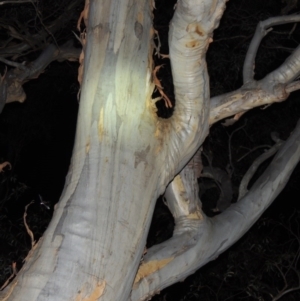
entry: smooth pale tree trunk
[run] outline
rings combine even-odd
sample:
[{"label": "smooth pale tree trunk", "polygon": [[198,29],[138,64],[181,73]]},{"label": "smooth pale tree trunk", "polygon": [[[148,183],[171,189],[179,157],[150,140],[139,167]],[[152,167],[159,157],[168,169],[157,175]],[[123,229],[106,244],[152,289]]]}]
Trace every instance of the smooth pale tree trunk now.
[{"label": "smooth pale tree trunk", "polygon": [[[163,192],[168,183],[180,170],[195,152],[208,132],[209,94],[208,79],[204,57],[212,30],[216,27],[224,7],[223,0],[216,19],[213,11],[205,29],[197,25],[196,14],[205,15],[210,6],[195,8],[183,2],[183,8],[188,14],[186,20],[178,19],[180,31],[174,32],[174,37],[179,40],[174,48],[181,60],[181,75],[176,77],[179,97],[171,121],[157,118],[155,104],[151,97],[154,87],[152,80],[152,8],[149,0],[105,0],[101,1],[90,1],[84,56],[84,70],[76,139],[71,165],[64,191],[48,230],[29,255],[22,270],[6,292],[8,300],[32,301],[37,300],[65,301],[70,300],[128,300],[136,273],[143,253],[156,199]],[[182,57],[180,51],[186,51],[186,57]]]},{"label": "smooth pale tree trunk", "polygon": [[[275,157],[272,163],[248,193],[246,183],[242,199],[212,220],[204,216],[199,202],[195,159],[187,164],[207,136],[209,125],[225,117],[242,112],[259,105],[284,100],[296,85],[293,80],[299,76],[300,62],[297,55],[292,56],[277,70],[257,83],[253,78],[252,68],[259,39],[255,40],[244,71],[245,84],[241,89],[211,100],[209,96],[209,82],[206,68],[205,55],[215,29],[225,8],[225,0],[178,0],[176,11],[170,26],[169,41],[176,100],[176,105],[172,117],[166,120],[157,117],[155,104],[151,97],[154,88],[153,79],[152,45],[153,31],[151,14],[153,8],[148,0],[87,0],[84,15],[87,25],[86,35],[83,35],[84,53],[84,63],[79,113],[75,146],[65,188],[50,225],[44,236],[32,249],[23,268],[14,280],[0,295],[0,301],[59,301],[100,300],[104,301],[145,300],[163,288],[184,278],[225,250],[247,231],[283,188],[300,156],[300,124]],[[175,219],[174,236],[166,242],[151,248],[144,254],[146,239],[156,199],[171,181],[166,191],[168,206]],[[300,17],[294,17],[290,22],[298,22]]]}]

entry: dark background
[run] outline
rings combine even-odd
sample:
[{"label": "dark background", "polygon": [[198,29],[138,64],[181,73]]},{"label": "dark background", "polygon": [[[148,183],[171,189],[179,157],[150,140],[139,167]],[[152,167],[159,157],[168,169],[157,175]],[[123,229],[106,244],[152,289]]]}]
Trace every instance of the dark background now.
[{"label": "dark background", "polygon": [[[17,262],[18,270],[31,247],[31,242],[24,225],[23,218],[26,205],[33,201],[27,210],[27,221],[36,238],[40,237],[51,219],[54,204],[59,200],[70,161],[75,132],[78,107],[77,95],[79,86],[77,82],[78,63],[65,62],[61,63],[55,62],[48,66],[40,77],[25,84],[27,99],[23,104],[15,103],[6,105],[0,117],[0,162],[9,161],[13,167],[0,174],[0,286],[11,273],[12,262]],[[299,281],[299,270],[298,259],[300,247],[300,239],[298,226],[299,214],[300,170],[297,166],[287,186],[266,212],[261,220],[236,244],[224,254],[181,283],[175,285],[163,291],[151,300],[270,300],[282,290],[286,283],[288,288],[297,286]],[[282,139],[286,139],[295,126],[300,115],[299,93],[294,92],[287,101],[264,108],[257,108],[246,114],[237,123],[230,127],[224,127],[221,122],[213,126],[209,135],[204,144],[204,152],[212,159],[212,165],[225,170],[229,163],[229,150],[232,157],[233,174],[231,179],[233,184],[235,201],[240,180],[255,158],[265,150],[260,148],[246,156],[243,160],[238,160],[257,146],[273,144],[269,133],[276,131]],[[245,55],[258,22],[273,16],[278,16],[287,13],[297,13],[297,1],[265,0],[231,0],[217,30],[207,55],[208,68],[211,82],[211,95],[215,96],[239,88],[242,84],[242,71]],[[300,38],[299,25],[288,24],[276,28],[264,38],[256,59],[256,79],[260,79],[280,65],[299,44]],[[148,246],[161,242],[172,235],[173,220],[163,202],[159,198],[148,240]],[[162,44],[161,53],[168,54],[168,27],[176,1],[157,0],[154,14],[154,25],[159,34]],[[168,60],[160,60],[154,55],[155,65],[165,64],[158,75],[167,94],[174,101],[171,71]],[[72,37],[81,7],[74,10],[74,20],[60,31],[57,41],[62,43]],[[203,200],[207,214],[212,214],[211,210],[219,193],[217,187],[206,190]],[[23,11],[20,6],[6,5],[0,7],[0,15],[10,9],[23,20],[31,8],[27,5]],[[159,116],[166,118],[172,115],[172,111],[165,109],[162,101],[157,104]],[[299,290],[280,298],[280,300],[300,300]],[[50,12],[45,1],[39,1],[41,14]],[[27,55],[26,60],[33,59],[41,52],[37,51]],[[270,162],[265,162],[254,177],[259,176]],[[4,29],[0,27],[0,40],[5,35]]]}]

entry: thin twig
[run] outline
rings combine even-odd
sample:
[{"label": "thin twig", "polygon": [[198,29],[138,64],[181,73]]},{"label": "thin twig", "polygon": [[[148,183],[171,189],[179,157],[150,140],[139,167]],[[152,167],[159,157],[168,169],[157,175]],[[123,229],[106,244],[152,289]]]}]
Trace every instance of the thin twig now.
[{"label": "thin twig", "polygon": [[236,161],[239,162],[242,160],[251,153],[257,150],[257,149],[264,148],[269,148],[272,146],[268,145],[260,145],[252,149],[245,154]]},{"label": "thin twig", "polygon": [[6,1],[2,1],[1,0],[0,5],[9,4],[19,4],[30,3],[38,1],[36,0],[8,0]]},{"label": "thin twig", "polygon": [[28,68],[22,64],[8,60],[2,57],[0,57],[0,61],[10,66],[18,68],[22,70],[26,71]]},{"label": "thin twig", "polygon": [[232,173],[234,169],[232,161],[231,143],[231,142],[233,135],[241,129],[245,127],[247,123],[247,119],[245,119],[244,124],[233,131],[229,136],[228,146],[229,156],[229,163],[232,171]]},{"label": "thin twig", "polygon": [[33,200],[32,202],[25,206],[25,211],[23,217],[24,224],[28,234],[29,235],[31,240],[31,243],[32,249],[36,243],[36,241],[34,239],[34,235],[32,231],[30,229],[28,225],[26,220],[27,214],[27,210],[30,205],[33,204]]},{"label": "thin twig", "polygon": [[240,200],[248,191],[247,187],[250,181],[260,165],[266,160],[275,154],[283,143],[282,139],[275,144],[272,147],[257,158],[254,161],[244,176],[240,184],[238,200]]}]

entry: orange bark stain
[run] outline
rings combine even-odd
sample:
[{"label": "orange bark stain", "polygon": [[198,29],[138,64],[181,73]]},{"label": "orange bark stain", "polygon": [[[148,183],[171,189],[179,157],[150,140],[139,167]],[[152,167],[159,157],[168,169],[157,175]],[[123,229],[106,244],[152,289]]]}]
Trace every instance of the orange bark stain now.
[{"label": "orange bark stain", "polygon": [[204,36],[205,34],[205,32],[201,25],[198,23],[192,23],[187,26],[186,31],[190,33],[195,33],[199,35],[200,36]]},{"label": "orange bark stain", "polygon": [[191,41],[187,43],[186,42],[186,47],[189,48],[194,48],[199,46],[200,44],[200,42],[196,40],[192,40],[194,41]]},{"label": "orange bark stain", "polygon": [[151,274],[161,269],[169,263],[175,258],[173,257],[169,258],[167,258],[160,260],[154,260],[146,263],[142,263],[139,268],[135,279],[134,282],[134,284],[138,283],[141,280]]},{"label": "orange bark stain", "polygon": [[97,301],[103,294],[106,286],[106,282],[104,281],[100,281],[96,283],[93,283],[96,281],[92,281],[94,286],[92,289],[93,290],[89,293],[86,292],[88,284],[86,283],[84,284],[82,289],[80,290],[79,291],[74,301]]}]

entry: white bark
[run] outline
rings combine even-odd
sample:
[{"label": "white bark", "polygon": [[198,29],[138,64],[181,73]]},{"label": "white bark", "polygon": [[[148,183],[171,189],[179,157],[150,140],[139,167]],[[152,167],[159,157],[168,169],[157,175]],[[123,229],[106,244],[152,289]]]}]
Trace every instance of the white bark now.
[{"label": "white bark", "polygon": [[166,241],[149,249],[140,268],[132,294],[131,300],[142,300],[147,291],[149,296],[176,282],[181,281],[207,263],[216,258],[249,230],[285,186],[294,168],[300,159],[300,121],[297,126],[289,138],[279,151],[267,169],[250,190],[239,202],[234,204],[224,212],[212,218],[205,217],[200,207],[200,202],[195,195],[193,189],[197,185],[196,181],[185,181],[192,178],[193,170],[189,170],[188,166],[168,187],[165,195],[170,209],[175,219],[175,228],[173,237]]},{"label": "white bark", "polygon": [[[184,278],[225,250],[249,229],[284,186],[300,155],[300,130],[299,126],[279,152],[268,169],[241,201],[213,219],[209,219],[204,216],[198,199],[196,175],[191,163],[182,169],[201,144],[208,133],[209,124],[227,116],[252,108],[257,103],[270,102],[287,97],[285,84],[290,84],[299,72],[297,57],[290,57],[291,65],[284,64],[283,68],[258,84],[253,82],[233,96],[213,99],[210,105],[205,55],[213,31],[217,25],[225,7],[225,0],[179,0],[170,29],[170,51],[176,99],[174,115],[168,121],[158,118],[151,97],[154,86],[151,81],[152,63],[151,39],[153,31],[151,22],[151,9],[147,0],[90,0],[84,63],[84,71],[77,131],[71,166],[64,191],[49,228],[42,239],[29,255],[23,268],[11,285],[0,294],[0,300],[28,301],[107,300],[144,300],[163,288]],[[168,205],[175,219],[176,225],[173,238],[148,250],[138,271],[156,199],[179,171],[180,175],[168,186],[166,194]],[[288,80],[284,72],[289,73]]]},{"label": "white bark", "polygon": [[[145,294],[151,295],[172,284],[184,279],[199,268],[215,258],[235,242],[249,229],[276,197],[284,187],[300,158],[300,122],[294,132],[275,157],[272,163],[251,189],[237,204],[233,205],[223,213],[211,219],[204,216],[198,197],[198,184],[196,180],[195,170],[188,164],[168,187],[165,195],[169,208],[175,219],[175,228],[173,237],[169,240],[148,250],[139,269],[132,294],[131,300],[142,300]],[[212,124],[226,117],[246,111],[256,106],[285,100],[290,92],[300,87],[297,83],[292,81],[298,77],[300,71],[299,48],[279,67],[258,83],[252,77],[241,89],[212,99],[210,103],[210,110],[209,123]],[[274,20],[279,24],[283,23],[283,18]],[[299,16],[293,21],[300,21]],[[251,173],[252,166],[248,172]],[[265,25],[271,22],[264,22]]]},{"label": "white bark", "polygon": [[[102,295],[106,295],[101,300],[126,300],[130,292],[133,280],[142,254],[155,201],[166,179],[160,176],[161,159],[154,156],[159,146],[155,133],[155,116],[154,107],[150,99],[153,88],[150,80],[151,76],[151,14],[148,1],[140,1],[134,5],[134,1],[91,1],[89,21],[87,30],[84,73],[77,133],[72,162],[64,192],[47,232],[15,281],[16,285],[9,299],[26,301],[39,300],[83,300],[88,297],[98,299]],[[135,32],[135,23],[139,26],[141,32]]]},{"label": "white bark", "polygon": [[254,80],[255,60],[257,51],[264,36],[268,34],[273,29],[272,26],[275,26],[288,23],[294,23],[300,21],[300,15],[291,15],[289,16],[282,16],[278,17],[270,18],[264,21],[259,22],[257,26],[255,34],[248,49],[246,57],[244,64],[243,73],[243,80],[244,84],[245,84]]},{"label": "white bark", "polygon": [[257,81],[254,80],[254,65],[256,52],[262,39],[269,31],[270,26],[293,22],[300,22],[300,15],[294,15],[292,16],[286,16],[271,18],[258,24],[257,29],[249,48],[246,57],[243,70],[244,84],[240,89],[218,96],[212,98],[210,102],[210,112],[209,123],[212,124],[220,120],[230,116],[243,113],[255,107],[283,101],[287,99],[290,93],[300,89],[300,85],[299,81],[293,81],[300,76],[300,45],[295,50],[286,60],[281,66],[269,74],[261,80]]},{"label": "white bark", "polygon": [[156,199],[176,173],[184,166],[200,145],[208,131],[209,90],[207,72],[204,57],[212,31],[217,24],[224,8],[224,1],[216,1],[211,4],[209,0],[185,1],[178,5],[178,20],[174,21],[174,47],[178,52],[174,55],[178,60],[177,68],[185,71],[175,78],[176,93],[178,97],[175,112],[170,121],[157,118],[151,96],[154,87],[151,82],[152,62],[151,36],[153,31],[149,1],[123,0],[89,1],[89,21],[87,29],[83,81],[77,132],[72,161],[65,189],[50,225],[43,238],[28,257],[27,262],[15,280],[2,295],[7,300],[22,301],[45,300],[57,301],[76,300],[128,300],[133,282],[143,251]]}]

